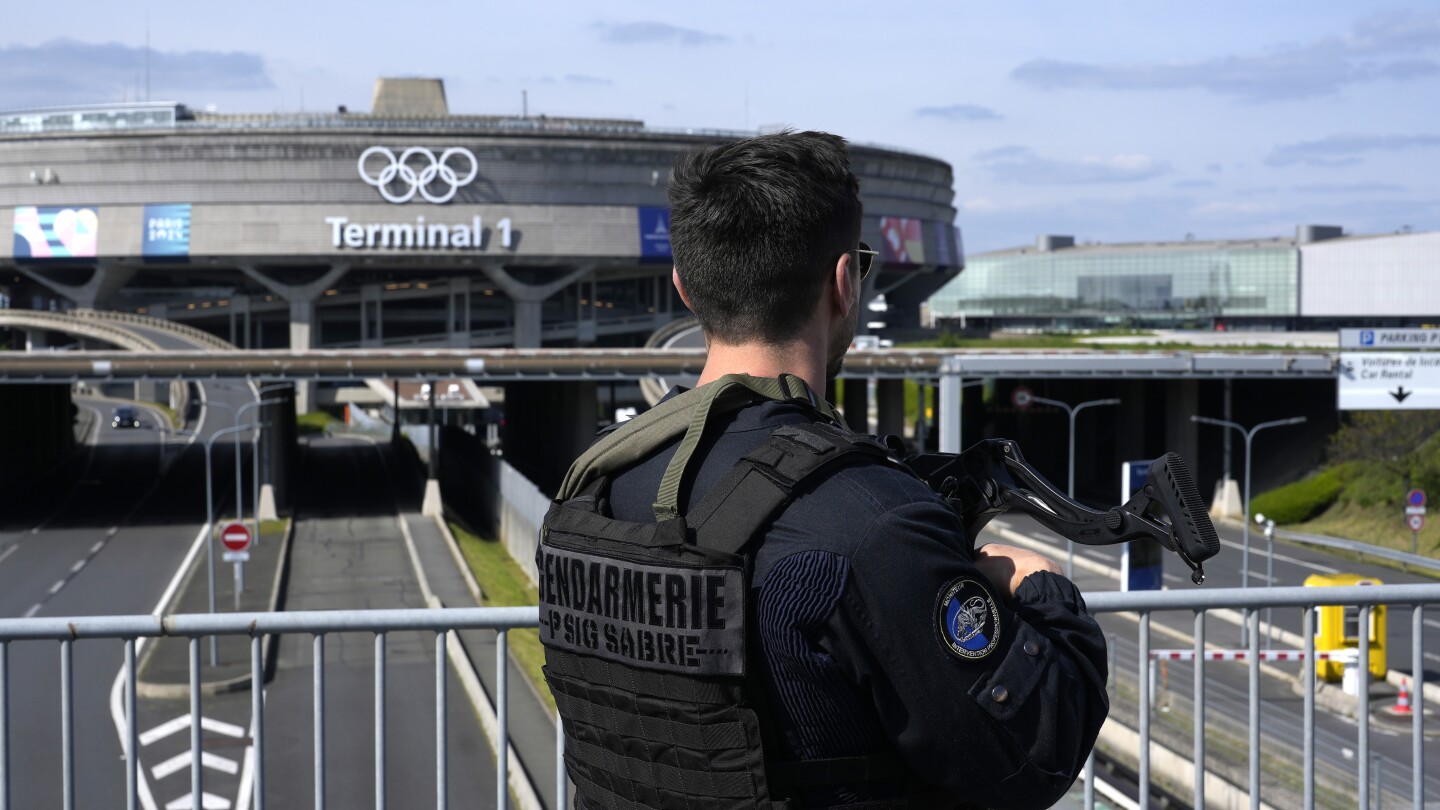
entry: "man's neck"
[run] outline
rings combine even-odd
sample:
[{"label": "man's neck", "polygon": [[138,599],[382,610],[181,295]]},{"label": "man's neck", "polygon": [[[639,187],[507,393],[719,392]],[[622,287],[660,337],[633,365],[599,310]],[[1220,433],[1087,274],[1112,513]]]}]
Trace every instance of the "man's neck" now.
[{"label": "man's neck", "polygon": [[824,397],[826,363],[824,350],[803,340],[780,345],[754,343],[740,344],[728,344],[712,341],[709,346],[707,360],[698,383],[704,385],[728,374],[742,373],[757,377],[777,377],[784,372],[801,377],[818,396]]}]

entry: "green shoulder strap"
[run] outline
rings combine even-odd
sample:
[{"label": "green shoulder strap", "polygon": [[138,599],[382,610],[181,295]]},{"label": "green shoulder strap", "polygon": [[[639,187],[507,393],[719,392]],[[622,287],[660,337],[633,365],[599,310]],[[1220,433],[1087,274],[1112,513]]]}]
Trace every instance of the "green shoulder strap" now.
[{"label": "green shoulder strap", "polygon": [[815,395],[799,377],[787,374],[777,378],[764,378],[732,373],[706,385],[677,395],[634,418],[593,445],[572,464],[556,497],[557,501],[569,500],[604,475],[633,465],[684,433],[681,444],[665,473],[655,507],[658,520],[676,516],[679,488],[690,459],[711,417],[735,410],[761,400],[804,400],[828,419],[839,422],[839,415],[829,403]]}]

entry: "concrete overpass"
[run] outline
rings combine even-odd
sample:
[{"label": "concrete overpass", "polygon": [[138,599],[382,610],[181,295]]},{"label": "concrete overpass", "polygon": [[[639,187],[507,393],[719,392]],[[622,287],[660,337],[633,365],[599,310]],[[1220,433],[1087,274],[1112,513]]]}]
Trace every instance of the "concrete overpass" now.
[{"label": "concrete overpass", "polygon": [[[953,448],[983,436],[1006,436],[1021,441],[1031,461],[1058,481],[1065,479],[1068,421],[1057,407],[1013,407],[1012,391],[1023,384],[1042,397],[1070,402],[1119,396],[1122,407],[1084,414],[1076,467],[1077,495],[1108,501],[1119,461],[1152,458],[1169,449],[1192,459],[1202,483],[1223,478],[1241,461],[1230,452],[1228,431],[1194,425],[1189,416],[1203,414],[1248,423],[1302,414],[1310,421],[1286,438],[1305,451],[1256,457],[1257,486],[1292,479],[1313,464],[1339,421],[1335,407],[1336,357],[1334,352],[1136,351],[871,350],[851,352],[842,375],[844,394],[830,391],[857,429],[911,435],[923,446]],[[589,443],[600,420],[596,383],[657,379],[674,380],[697,376],[704,363],[704,350],[606,349],[462,350],[329,350],[0,353],[0,383],[49,383],[247,379],[257,382],[465,378],[506,388],[505,454],[543,489],[557,481],[567,462]],[[907,423],[906,380],[920,384],[919,422]],[[985,380],[984,389],[963,397],[959,392],[960,380]],[[947,397],[942,391],[948,379],[957,389]]]}]

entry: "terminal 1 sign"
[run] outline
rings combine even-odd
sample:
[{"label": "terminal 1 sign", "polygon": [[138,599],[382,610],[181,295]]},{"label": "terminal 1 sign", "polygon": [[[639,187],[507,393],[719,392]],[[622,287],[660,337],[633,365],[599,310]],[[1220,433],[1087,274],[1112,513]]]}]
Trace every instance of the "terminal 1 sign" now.
[{"label": "terminal 1 sign", "polygon": [[[352,222],[347,216],[326,216],[324,220],[330,227],[332,246],[337,249],[485,249],[488,232],[484,229],[482,217],[478,215],[472,217],[469,223],[427,222],[425,216],[416,216],[415,222],[396,222],[368,223]],[[500,248],[509,249],[513,246],[513,232],[511,219],[507,217],[496,222],[495,229],[499,235]]]}]

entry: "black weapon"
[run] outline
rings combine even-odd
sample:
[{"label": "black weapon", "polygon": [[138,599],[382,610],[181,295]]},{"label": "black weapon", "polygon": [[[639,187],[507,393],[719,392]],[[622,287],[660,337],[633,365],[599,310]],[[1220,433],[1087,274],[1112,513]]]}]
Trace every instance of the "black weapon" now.
[{"label": "black weapon", "polygon": [[960,454],[927,453],[910,456],[905,463],[958,512],[972,546],[981,529],[995,516],[1014,509],[1029,515],[1048,528],[1080,544],[1106,545],[1147,538],[1176,553],[1192,570],[1192,579],[1197,585],[1204,581],[1202,562],[1219,552],[1219,539],[1205,509],[1189,469],[1179,455],[1169,452],[1151,464],[1145,486],[1123,505],[1102,512],[1083,506],[1059,491],[1024,460],[1017,443],[1003,438],[979,441]]}]

